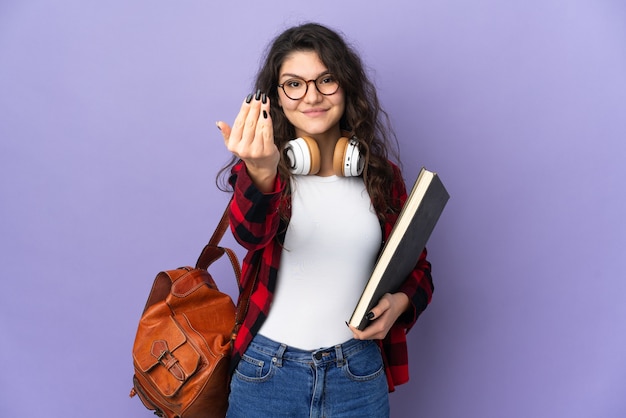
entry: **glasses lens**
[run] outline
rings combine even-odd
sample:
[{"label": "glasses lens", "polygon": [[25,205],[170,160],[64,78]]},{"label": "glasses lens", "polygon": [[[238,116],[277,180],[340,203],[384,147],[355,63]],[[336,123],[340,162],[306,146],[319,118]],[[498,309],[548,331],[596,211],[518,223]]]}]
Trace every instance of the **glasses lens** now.
[{"label": "glasses lens", "polygon": [[307,84],[304,80],[298,79],[290,79],[283,83],[283,89],[286,95],[290,98],[296,100],[301,98],[305,95],[307,88]]},{"label": "glasses lens", "polygon": [[315,82],[317,88],[319,92],[325,95],[331,95],[335,93],[338,89],[339,85],[334,76],[329,74],[325,74],[317,79]]}]

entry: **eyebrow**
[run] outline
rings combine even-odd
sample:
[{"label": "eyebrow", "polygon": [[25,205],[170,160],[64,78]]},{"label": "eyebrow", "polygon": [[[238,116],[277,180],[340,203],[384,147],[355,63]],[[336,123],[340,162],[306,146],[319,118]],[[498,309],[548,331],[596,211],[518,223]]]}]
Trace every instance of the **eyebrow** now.
[{"label": "eyebrow", "polygon": [[[283,77],[298,78],[304,80],[305,80],[305,76],[304,78],[303,76],[291,73],[285,73],[281,75],[280,74],[279,79],[282,79]],[[319,78],[321,76],[326,74],[330,74],[330,71],[328,70],[324,70],[315,77],[315,79]]]}]

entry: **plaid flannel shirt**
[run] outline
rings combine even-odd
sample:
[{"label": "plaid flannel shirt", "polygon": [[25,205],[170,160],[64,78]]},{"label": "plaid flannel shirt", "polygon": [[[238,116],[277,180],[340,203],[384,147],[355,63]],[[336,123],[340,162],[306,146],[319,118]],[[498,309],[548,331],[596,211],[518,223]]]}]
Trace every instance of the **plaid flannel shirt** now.
[{"label": "plaid flannel shirt", "polygon": [[[235,369],[249,344],[267,317],[275,289],[278,269],[287,225],[280,218],[279,209],[283,207],[290,218],[290,201],[281,201],[281,193],[286,185],[284,180],[277,177],[273,192],[266,194],[261,193],[249,177],[244,162],[240,162],[233,167],[229,181],[235,190],[230,209],[230,226],[236,240],[248,251],[242,263],[242,273],[239,285],[240,291],[255,273],[253,266],[260,262],[257,282],[251,295],[247,314],[233,344],[231,367],[231,373]],[[381,349],[387,376],[389,391],[393,391],[396,385],[405,383],[409,380],[406,334],[430,302],[434,288],[432,283],[430,263],[426,259],[426,250],[424,250],[414,270],[405,281],[399,290],[407,295],[411,302],[411,308],[398,319],[384,339],[377,341]],[[400,200],[403,205],[407,197],[405,185],[398,167],[392,164],[394,169],[394,178],[391,190],[391,198]],[[384,239],[388,237],[397,218],[398,214],[389,214],[381,226]]]}]

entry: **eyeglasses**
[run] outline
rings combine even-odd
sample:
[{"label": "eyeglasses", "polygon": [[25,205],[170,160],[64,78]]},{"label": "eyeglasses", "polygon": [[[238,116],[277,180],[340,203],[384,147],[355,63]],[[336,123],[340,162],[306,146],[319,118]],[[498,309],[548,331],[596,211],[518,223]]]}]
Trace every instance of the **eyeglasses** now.
[{"label": "eyeglasses", "polygon": [[289,79],[282,84],[279,84],[278,87],[282,88],[285,94],[289,99],[296,100],[302,99],[308,92],[309,83],[314,82],[316,88],[319,93],[326,96],[335,94],[339,88],[339,84],[333,75],[326,73],[314,80],[307,80],[297,77]]}]

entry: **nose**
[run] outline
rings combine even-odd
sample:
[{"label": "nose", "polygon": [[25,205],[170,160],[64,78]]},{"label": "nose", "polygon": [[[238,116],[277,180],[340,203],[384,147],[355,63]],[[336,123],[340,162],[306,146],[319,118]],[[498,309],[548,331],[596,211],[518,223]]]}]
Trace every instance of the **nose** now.
[{"label": "nose", "polygon": [[[307,88],[303,100],[307,102],[315,102],[319,101],[322,94],[318,91],[316,83],[316,80],[310,80],[306,82],[307,86]],[[310,83],[314,83],[311,87]]]}]

